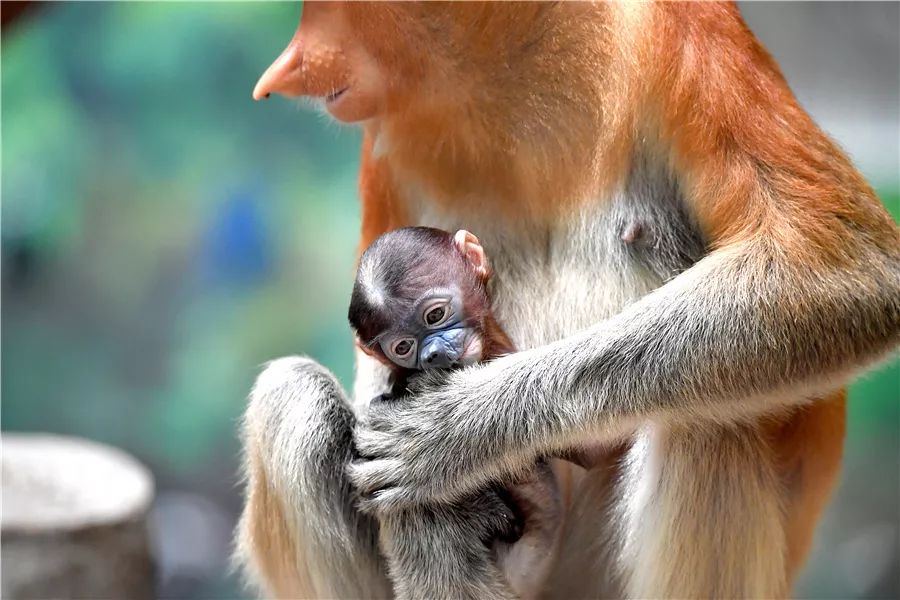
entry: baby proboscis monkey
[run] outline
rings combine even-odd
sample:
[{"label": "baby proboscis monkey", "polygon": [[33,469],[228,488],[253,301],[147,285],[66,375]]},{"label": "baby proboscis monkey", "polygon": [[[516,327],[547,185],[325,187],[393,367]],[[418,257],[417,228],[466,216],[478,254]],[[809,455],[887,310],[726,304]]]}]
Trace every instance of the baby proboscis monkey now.
[{"label": "baby proboscis monkey", "polygon": [[[490,272],[483,248],[475,235],[463,229],[454,234],[430,227],[410,227],[392,230],[379,238],[362,254],[349,308],[349,319],[361,348],[391,369],[391,393],[382,395],[374,401],[388,401],[406,394],[415,377],[428,371],[459,368],[514,352],[514,346],[493,315],[488,287]],[[457,502],[467,506],[435,506],[433,520],[456,519],[464,513],[471,522],[472,535],[481,537],[499,571],[492,576],[503,577],[519,597],[531,597],[540,589],[559,530],[561,515],[556,483],[547,460],[539,460],[529,475],[511,482],[497,482]],[[422,548],[407,548],[410,536],[392,536],[393,529],[421,526],[408,520],[421,518],[420,512],[398,515],[380,525],[380,540],[395,588],[401,596],[421,595],[423,582],[428,579],[422,565],[452,577],[471,577],[464,569],[454,575],[454,565],[444,565],[454,554],[436,551],[431,564],[421,561]],[[453,544],[456,527],[448,527],[448,544]],[[403,548],[397,545],[398,539],[406,540]]]},{"label": "baby proboscis monkey", "polygon": [[513,345],[492,314],[487,285],[490,276],[484,252],[477,238],[470,232],[461,230],[454,235],[442,230],[425,227],[408,227],[389,232],[376,240],[362,255],[350,305],[349,319],[362,349],[388,366],[393,372],[393,394],[403,394],[406,378],[413,372],[435,368],[444,369],[465,366],[513,352]]}]

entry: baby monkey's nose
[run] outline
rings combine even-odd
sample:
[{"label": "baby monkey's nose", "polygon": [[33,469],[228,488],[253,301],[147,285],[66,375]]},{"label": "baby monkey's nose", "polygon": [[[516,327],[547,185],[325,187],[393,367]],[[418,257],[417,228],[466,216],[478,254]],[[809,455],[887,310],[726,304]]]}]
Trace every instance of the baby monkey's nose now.
[{"label": "baby monkey's nose", "polygon": [[445,369],[453,367],[456,363],[458,359],[458,353],[453,345],[440,337],[435,335],[423,341],[423,345],[420,351],[419,359],[421,368],[426,369]]},{"label": "baby monkey's nose", "polygon": [[452,362],[447,353],[439,350],[432,350],[425,355],[425,362],[428,368],[447,368],[452,366]]}]

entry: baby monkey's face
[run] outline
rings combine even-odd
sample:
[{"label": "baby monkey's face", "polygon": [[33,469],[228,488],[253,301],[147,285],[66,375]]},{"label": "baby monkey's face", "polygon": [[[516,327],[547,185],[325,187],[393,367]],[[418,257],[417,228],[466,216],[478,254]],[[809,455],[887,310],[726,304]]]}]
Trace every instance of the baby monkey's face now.
[{"label": "baby monkey's face", "polygon": [[389,365],[414,370],[464,366],[481,360],[484,347],[484,322],[491,309],[486,287],[488,272],[483,251],[477,239],[470,232],[460,231],[455,235],[436,229],[416,227],[396,230],[383,235],[363,254],[351,302],[349,317],[361,348]]},{"label": "baby monkey's face", "polygon": [[482,342],[480,324],[477,319],[466,317],[466,302],[459,285],[431,289],[415,302],[408,314],[402,315],[388,328],[374,338],[384,356],[396,365],[410,369],[449,368],[471,364],[481,360]]}]

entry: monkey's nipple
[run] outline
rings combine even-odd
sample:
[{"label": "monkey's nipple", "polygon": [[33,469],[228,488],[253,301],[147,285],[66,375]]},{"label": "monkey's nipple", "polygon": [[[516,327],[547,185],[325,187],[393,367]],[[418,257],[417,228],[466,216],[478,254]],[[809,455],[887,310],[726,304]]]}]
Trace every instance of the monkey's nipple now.
[{"label": "monkey's nipple", "polygon": [[622,231],[620,238],[623,241],[628,244],[636,242],[643,235],[643,228],[641,222],[636,222],[629,223]]}]

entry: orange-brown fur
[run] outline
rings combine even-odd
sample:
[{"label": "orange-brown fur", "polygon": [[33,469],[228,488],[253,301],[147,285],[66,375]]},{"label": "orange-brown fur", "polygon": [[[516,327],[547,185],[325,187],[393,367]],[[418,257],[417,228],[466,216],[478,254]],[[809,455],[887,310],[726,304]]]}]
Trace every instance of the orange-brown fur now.
[{"label": "orange-brown fur", "polygon": [[483,357],[487,360],[489,360],[515,351],[514,345],[507,334],[497,322],[493,315],[489,315],[484,322],[484,337],[485,345],[482,352]]},{"label": "orange-brown fur", "polygon": [[359,181],[360,197],[364,199],[362,203],[362,221],[361,234],[358,252],[362,252],[378,237],[385,232],[405,226],[409,223],[393,185],[393,178],[386,163],[372,156],[372,135],[367,133],[364,137]]},{"label": "orange-brown fur", "polygon": [[[564,214],[567,206],[546,202],[547,196],[575,199],[592,195],[615,183],[628,167],[628,148],[632,138],[628,109],[631,90],[612,89],[580,72],[560,73],[558,61],[527,64],[533,81],[508,80],[508,69],[496,48],[535,44],[545,45],[549,53],[565,55],[574,47],[595,49],[588,58],[594,70],[599,64],[613,67],[620,57],[613,53],[614,42],[597,46],[597,32],[582,18],[585,11],[609,11],[604,5],[582,5],[563,23],[554,23],[551,32],[535,31],[532,23],[549,8],[543,3],[514,3],[501,7],[472,2],[463,12],[452,6],[460,31],[490,31],[490,43],[449,49],[448,56],[460,62],[471,60],[481,66],[473,78],[461,81],[451,63],[443,71],[449,75],[433,93],[434,103],[402,103],[397,109],[403,117],[385,122],[383,132],[391,145],[391,163],[398,177],[419,183],[437,204],[455,210],[478,206],[489,198],[488,207],[507,217],[544,219]],[[565,87],[571,83],[615,100],[601,109],[598,104],[586,103],[573,113]],[[602,141],[585,134],[605,131]],[[487,95],[485,89],[509,91]],[[542,114],[533,118],[538,106]],[[425,47],[413,51],[431,52]]]},{"label": "orange-brown fur", "polygon": [[788,416],[768,424],[767,432],[779,466],[779,474],[786,491],[787,504],[785,508],[788,557],[787,562],[789,576],[794,576],[803,565],[811,545],[816,524],[837,482],[842,454],[846,415],[846,391],[839,391],[830,397],[796,409]]},{"label": "orange-brown fur", "polygon": [[249,457],[252,462],[247,468],[255,475],[247,493],[247,517],[242,525],[246,533],[243,543],[247,546],[240,551],[258,559],[252,567],[257,571],[255,576],[271,583],[269,592],[275,597],[284,598],[300,593],[311,593],[304,583],[312,580],[308,573],[301,575],[297,570],[303,566],[296,558],[300,556],[297,545],[291,535],[291,530],[282,526],[286,521],[286,514],[278,495],[274,493],[259,456]]}]

